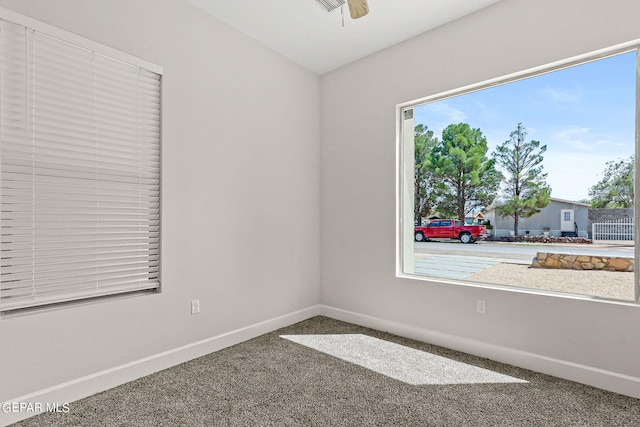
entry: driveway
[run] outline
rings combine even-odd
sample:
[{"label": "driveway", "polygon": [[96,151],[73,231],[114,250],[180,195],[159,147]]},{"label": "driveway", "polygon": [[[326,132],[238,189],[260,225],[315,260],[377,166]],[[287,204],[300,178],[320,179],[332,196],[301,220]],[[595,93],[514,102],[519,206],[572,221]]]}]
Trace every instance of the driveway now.
[{"label": "driveway", "polygon": [[445,255],[421,253],[416,253],[414,261],[414,273],[444,278],[463,279],[486,268],[501,263],[497,258],[467,257],[456,255]]}]

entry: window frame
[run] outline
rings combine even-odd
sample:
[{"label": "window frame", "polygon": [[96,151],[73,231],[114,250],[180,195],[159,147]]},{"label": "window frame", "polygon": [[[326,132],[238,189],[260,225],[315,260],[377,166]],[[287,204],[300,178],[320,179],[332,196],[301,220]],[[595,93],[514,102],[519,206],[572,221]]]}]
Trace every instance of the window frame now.
[{"label": "window frame", "polygon": [[[423,281],[510,291],[567,298],[583,299],[621,304],[640,305],[640,252],[637,247],[640,240],[640,227],[634,227],[634,299],[628,301],[599,296],[575,294],[549,290],[527,288],[514,285],[508,285],[474,282],[433,277],[413,273],[414,256],[413,207],[414,181],[413,183],[414,155],[413,127],[414,107],[428,103],[438,101],[522,80],[592,62],[628,52],[636,51],[636,81],[635,148],[634,153],[636,161],[640,158],[640,38],[631,41],[512,73],[413,100],[396,105],[396,277]],[[634,218],[640,218],[640,168],[636,167],[634,178]]]},{"label": "window frame", "polygon": [[[163,68],[156,64],[42,22],[0,7],[0,19],[6,22],[24,27],[29,31],[41,34],[61,42],[114,62],[133,67],[157,75],[157,91],[153,91],[157,96],[157,119],[158,121],[157,140],[157,170],[153,170],[157,177],[157,201],[157,235],[153,241],[157,241],[157,256],[148,255],[149,259],[154,258],[157,265],[157,274],[153,275],[157,284],[153,286],[142,286],[138,289],[115,288],[108,292],[97,292],[93,295],[77,296],[69,296],[63,299],[51,301],[39,301],[35,300],[30,304],[24,304],[16,308],[11,305],[0,306],[0,316],[6,316],[39,309],[61,306],[70,303],[75,303],[142,293],[160,293],[162,288],[162,260],[161,241],[162,219],[162,105],[163,79]],[[130,118],[136,120],[142,114],[139,109],[137,117],[132,111]],[[30,42],[27,38],[26,43],[28,53],[32,55]],[[130,261],[123,259],[121,266]],[[145,138],[140,136],[140,131],[137,132],[138,138]],[[152,230],[151,234],[156,234]]]}]

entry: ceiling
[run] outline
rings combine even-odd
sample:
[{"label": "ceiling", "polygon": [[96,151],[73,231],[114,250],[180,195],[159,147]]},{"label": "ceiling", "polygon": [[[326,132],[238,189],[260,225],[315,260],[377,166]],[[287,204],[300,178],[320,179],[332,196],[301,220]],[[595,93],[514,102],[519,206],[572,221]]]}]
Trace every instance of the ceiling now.
[{"label": "ceiling", "polygon": [[348,7],[344,7],[344,27],[340,8],[328,13],[314,0],[186,0],[194,5],[212,14],[223,21],[314,72],[321,74],[464,16],[502,0],[368,0],[370,13],[362,18],[353,21],[349,16]]}]

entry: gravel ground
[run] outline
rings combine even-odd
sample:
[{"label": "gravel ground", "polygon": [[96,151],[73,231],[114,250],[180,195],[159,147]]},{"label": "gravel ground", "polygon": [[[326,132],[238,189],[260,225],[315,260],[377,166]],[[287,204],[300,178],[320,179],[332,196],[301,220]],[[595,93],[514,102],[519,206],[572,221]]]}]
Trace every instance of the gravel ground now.
[{"label": "gravel ground", "polygon": [[620,299],[634,300],[634,272],[620,272],[556,269],[531,268],[527,265],[501,263],[485,269],[470,276],[466,280],[488,283],[500,284],[573,293]]}]

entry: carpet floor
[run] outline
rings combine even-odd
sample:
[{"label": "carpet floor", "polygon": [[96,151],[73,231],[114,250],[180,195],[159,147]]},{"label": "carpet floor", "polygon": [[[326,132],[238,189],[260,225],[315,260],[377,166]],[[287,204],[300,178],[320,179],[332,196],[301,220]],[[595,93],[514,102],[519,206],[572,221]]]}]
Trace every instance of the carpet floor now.
[{"label": "carpet floor", "polygon": [[[519,426],[640,426],[640,400],[401,337],[320,316],[301,322],[72,403],[68,413],[47,413],[16,423],[15,427],[40,426]],[[335,341],[338,335],[351,336],[346,340]],[[308,337],[316,334],[320,339]]]}]

